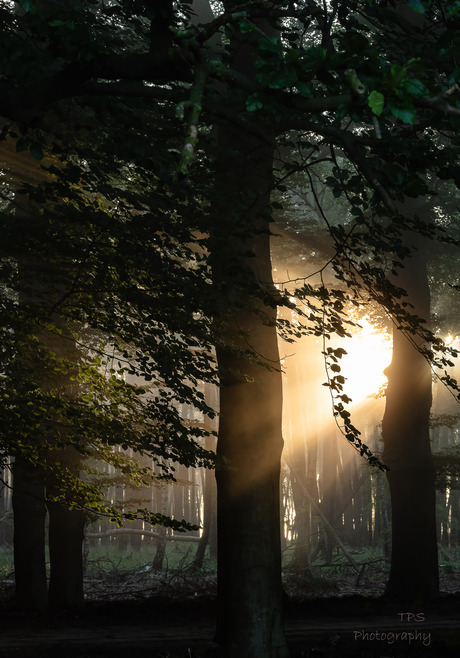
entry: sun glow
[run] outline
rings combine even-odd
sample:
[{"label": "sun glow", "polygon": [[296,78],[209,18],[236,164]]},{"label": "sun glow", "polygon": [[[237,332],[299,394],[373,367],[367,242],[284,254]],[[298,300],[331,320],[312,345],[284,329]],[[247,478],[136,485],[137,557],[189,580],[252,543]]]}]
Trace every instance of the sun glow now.
[{"label": "sun glow", "polygon": [[376,330],[366,316],[359,321],[361,328],[344,346],[347,352],[341,361],[342,374],[346,377],[345,392],[352,400],[354,404],[375,393],[386,383],[387,379],[383,372],[391,360],[392,342],[390,336]]}]

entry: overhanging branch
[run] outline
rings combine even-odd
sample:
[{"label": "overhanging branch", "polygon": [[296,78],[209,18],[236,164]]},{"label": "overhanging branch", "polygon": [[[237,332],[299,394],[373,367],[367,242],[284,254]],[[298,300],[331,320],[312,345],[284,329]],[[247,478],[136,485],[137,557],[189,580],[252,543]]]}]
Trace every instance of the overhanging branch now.
[{"label": "overhanging branch", "polygon": [[283,127],[283,131],[290,130],[307,130],[332,139],[331,141],[342,149],[364,177],[370,186],[376,193],[389,212],[393,215],[398,214],[396,206],[387,191],[376,177],[366,161],[366,157],[360,152],[359,148],[361,145],[360,140],[348,131],[332,126],[326,126],[312,122],[299,120],[285,122],[279,125]]}]

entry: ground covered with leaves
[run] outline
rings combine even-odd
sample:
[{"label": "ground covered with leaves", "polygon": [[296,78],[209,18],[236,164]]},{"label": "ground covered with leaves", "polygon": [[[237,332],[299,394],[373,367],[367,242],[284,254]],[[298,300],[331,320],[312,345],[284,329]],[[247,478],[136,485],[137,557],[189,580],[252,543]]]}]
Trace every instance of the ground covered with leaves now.
[{"label": "ground covered with leaves", "polygon": [[[212,645],[216,596],[216,573],[210,561],[201,569],[195,569],[186,551],[173,568],[168,563],[161,572],[154,571],[150,563],[135,565],[131,558],[98,557],[88,562],[85,580],[86,605],[83,610],[28,615],[13,609],[14,575],[4,571],[0,586],[0,624],[2,639],[0,655],[4,658],[57,658],[64,654],[70,658],[97,658],[105,656],[123,656],[133,648],[154,658],[196,658],[220,656],[219,650]],[[422,610],[404,610],[382,598],[387,572],[387,563],[379,558],[358,561],[360,568],[359,573],[337,555],[331,564],[318,564],[298,573],[286,568],[283,576],[287,634],[293,658],[327,656],[380,657],[457,656],[460,648],[460,569],[455,561],[441,566],[442,598]],[[413,614],[414,618],[400,617],[403,613]]]}]

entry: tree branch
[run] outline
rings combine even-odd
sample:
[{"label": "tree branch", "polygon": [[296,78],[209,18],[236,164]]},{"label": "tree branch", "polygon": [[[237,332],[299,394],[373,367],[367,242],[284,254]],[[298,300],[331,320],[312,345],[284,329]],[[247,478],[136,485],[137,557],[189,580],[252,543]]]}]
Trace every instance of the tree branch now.
[{"label": "tree branch", "polygon": [[415,107],[427,108],[435,111],[445,116],[456,117],[460,117],[460,108],[455,107],[450,104],[447,99],[446,94],[441,94],[437,96],[428,98],[418,98],[413,101]]},{"label": "tree branch", "polygon": [[[0,115],[16,120],[30,121],[40,116],[49,105],[58,100],[81,95],[86,83],[94,79],[113,80],[121,80],[125,83],[131,81],[147,81],[161,83],[174,81],[193,82],[194,56],[185,48],[177,47],[165,53],[161,52],[156,54],[148,53],[121,55],[109,55],[95,58],[87,63],[72,62],[57,73],[18,89],[11,85],[4,84],[0,86]],[[88,93],[88,86],[84,93]]]},{"label": "tree branch", "polygon": [[81,96],[88,95],[127,96],[132,97],[149,98],[174,103],[179,103],[187,98],[187,89],[168,89],[164,87],[153,86],[134,81],[135,82],[88,82],[81,85],[78,95]]},{"label": "tree branch", "polygon": [[203,96],[208,73],[207,65],[204,61],[196,70],[195,78],[188,103],[190,107],[188,122],[188,135],[182,150],[180,160],[176,174],[176,179],[187,174],[188,168],[193,159],[198,141],[198,123],[203,107]]},{"label": "tree branch", "polygon": [[360,143],[358,139],[348,131],[332,126],[323,126],[319,124],[311,122],[305,122],[300,121],[289,121],[283,123],[283,130],[306,130],[328,137],[334,138],[333,143],[340,146],[364,177],[368,183],[375,192],[392,215],[398,214],[397,207],[387,191],[376,177],[366,161],[366,157],[359,150]]}]

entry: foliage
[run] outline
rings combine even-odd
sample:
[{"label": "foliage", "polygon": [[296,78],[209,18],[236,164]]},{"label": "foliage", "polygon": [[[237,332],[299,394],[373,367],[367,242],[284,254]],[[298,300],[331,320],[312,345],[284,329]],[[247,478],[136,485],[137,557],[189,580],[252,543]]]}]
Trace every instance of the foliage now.
[{"label": "foliage", "polygon": [[[201,439],[208,434],[206,418],[215,416],[197,385],[215,381],[211,316],[212,296],[205,254],[205,240],[200,237],[203,203],[183,189],[172,188],[170,156],[158,157],[157,144],[168,137],[169,114],[160,130],[158,118],[149,108],[136,106],[140,119],[130,125],[128,138],[120,117],[134,108],[120,102],[110,105],[111,120],[96,134],[87,120],[89,108],[76,106],[72,133],[66,136],[42,133],[47,145],[42,171],[35,165],[33,182],[22,183],[23,170],[9,160],[4,189],[5,202],[1,218],[4,237],[1,252],[3,265],[2,316],[1,440],[4,454],[24,454],[61,493],[53,496],[63,503],[106,514],[118,522],[133,516],[181,530],[188,525],[145,510],[122,512],[102,498],[97,460],[112,464],[131,482],[141,487],[157,479],[174,479],[174,463],[212,466],[215,458],[203,448]],[[152,122],[160,132],[150,141],[153,151],[142,152]],[[138,461],[145,454],[157,465],[155,472]],[[204,425],[187,420],[191,409],[204,418]],[[109,113],[109,104],[98,104],[98,111]],[[136,458],[129,457],[127,451],[135,451]]]},{"label": "foliage", "polygon": [[[82,456],[97,455],[112,462],[114,444],[149,454],[169,474],[168,462],[200,463],[209,459],[197,442],[206,432],[183,421],[181,405],[192,405],[207,416],[214,414],[196,388],[198,381],[217,381],[212,350],[217,343],[236,344],[224,319],[234,308],[251,307],[251,299],[258,298],[262,322],[270,322],[269,308],[279,307],[296,312],[299,322],[293,325],[282,316],[278,324],[284,337],[347,335],[347,305],[380,304],[415,344],[420,336],[431,348],[423,348],[426,357],[443,371],[441,378],[458,393],[458,387],[448,373],[451,356],[457,355],[413,315],[395,276],[409,254],[402,235],[412,231],[445,244],[457,242],[440,223],[404,213],[406,198],[430,198],[432,180],[460,181],[457,159],[459,118],[458,7],[456,2],[410,2],[402,12],[392,4],[361,0],[298,3],[286,0],[226,4],[207,24],[193,22],[189,2],[76,2],[64,8],[53,0],[0,4],[2,70],[0,112],[7,119],[1,129],[5,144],[15,140],[17,151],[41,161],[48,172],[43,183],[23,183],[23,172],[14,165],[4,196],[27,199],[27,213],[2,213],[5,330],[2,345],[2,429],[2,443],[9,452],[22,451],[35,463],[53,470],[51,455],[71,444]],[[306,281],[281,292],[257,280],[240,262],[231,263],[232,278],[220,287],[211,281],[208,235],[215,233],[217,219],[209,214],[210,186],[215,175],[212,127],[227,121],[263,141],[271,130],[291,155],[273,181],[282,201],[294,174],[311,181],[317,160],[327,159],[330,166],[325,182],[331,196],[347,206],[344,222],[331,224],[310,187],[332,246],[329,266],[338,280],[333,287]],[[335,394],[334,412],[341,420],[347,438],[372,459],[349,420],[337,352],[323,345],[331,376],[326,383]],[[229,35],[252,35],[256,54],[256,81],[242,79],[230,68],[227,53]],[[97,494],[88,482],[71,495],[87,502]],[[244,207],[232,236],[248,237]],[[147,474],[126,463],[118,465],[140,483]],[[61,356],[65,342],[76,346],[72,355]],[[246,356],[262,360],[249,341]]]}]

